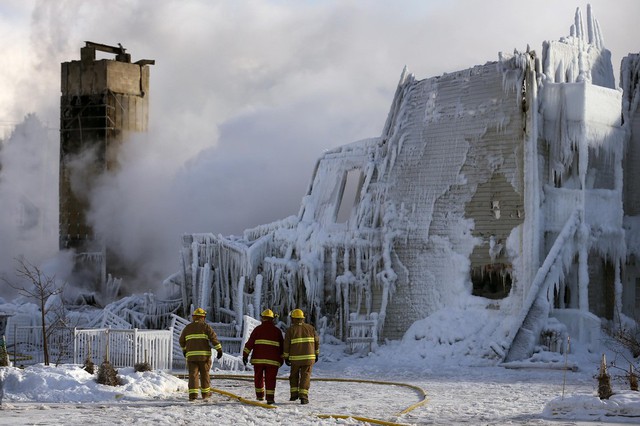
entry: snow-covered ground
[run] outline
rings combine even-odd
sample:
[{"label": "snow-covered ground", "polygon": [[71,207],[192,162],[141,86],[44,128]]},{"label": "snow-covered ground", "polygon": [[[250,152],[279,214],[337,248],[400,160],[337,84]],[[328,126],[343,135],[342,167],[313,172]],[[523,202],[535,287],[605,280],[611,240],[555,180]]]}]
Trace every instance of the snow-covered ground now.
[{"label": "snow-covered ground", "polygon": [[[252,402],[254,398],[250,372],[233,372],[214,369],[213,387],[225,393],[217,393],[208,401],[187,402],[186,381],[176,376],[185,371],[136,373],[130,368],[118,369],[124,385],[116,387],[100,385],[78,365],[47,366],[37,365],[20,370],[12,367],[0,368],[3,389],[0,424],[22,425],[31,424],[164,424],[185,425],[205,422],[225,425],[310,424],[314,425],[363,424],[357,418],[404,424],[467,424],[506,425],[510,424],[561,425],[640,423],[640,393],[629,391],[623,379],[613,380],[614,395],[608,401],[597,398],[597,374],[601,353],[588,353],[579,347],[564,361],[569,365],[578,364],[578,371],[561,370],[550,359],[530,364],[528,368],[504,368],[470,357],[463,341],[452,344],[434,345],[429,352],[418,344],[404,341],[390,343],[367,355],[347,355],[343,344],[323,344],[320,362],[314,368],[309,406],[288,401],[287,366],[281,369],[276,395],[277,408],[254,405],[229,396],[233,394]],[[327,418],[330,413],[339,418]]]}]

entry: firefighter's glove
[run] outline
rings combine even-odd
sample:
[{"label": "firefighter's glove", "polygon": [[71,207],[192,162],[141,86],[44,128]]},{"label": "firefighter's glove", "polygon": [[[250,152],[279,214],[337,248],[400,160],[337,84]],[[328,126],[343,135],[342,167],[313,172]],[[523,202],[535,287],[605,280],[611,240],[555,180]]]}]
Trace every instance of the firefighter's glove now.
[{"label": "firefighter's glove", "polygon": [[222,357],[223,353],[220,349],[217,353],[217,359],[220,359]]},{"label": "firefighter's glove", "polygon": [[246,368],[248,361],[248,359],[245,355],[242,359],[244,365]]},{"label": "firefighter's glove", "polygon": [[289,359],[285,359],[285,363],[287,366],[291,366],[291,361]]},{"label": "firefighter's glove", "polygon": [[187,351],[185,350],[182,351],[184,357],[186,358],[187,356]]}]

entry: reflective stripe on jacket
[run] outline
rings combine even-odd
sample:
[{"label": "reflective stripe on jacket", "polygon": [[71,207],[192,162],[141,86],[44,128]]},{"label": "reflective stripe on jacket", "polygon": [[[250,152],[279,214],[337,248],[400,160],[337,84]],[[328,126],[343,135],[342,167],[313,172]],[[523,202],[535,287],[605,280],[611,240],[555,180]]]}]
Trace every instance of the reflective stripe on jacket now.
[{"label": "reflective stripe on jacket", "polygon": [[278,367],[282,365],[283,337],[282,332],[281,332],[271,320],[263,322],[253,330],[243,349],[243,356],[248,357],[252,350],[251,364],[261,364],[277,366]]},{"label": "reflective stripe on jacket", "polygon": [[187,361],[205,361],[211,357],[211,347],[217,351],[221,351],[222,347],[217,338],[216,334],[210,325],[203,321],[194,321],[187,325],[183,330],[180,336],[179,341],[181,348],[185,352]]},{"label": "reflective stripe on jacket", "polygon": [[315,329],[312,325],[304,323],[300,320],[294,322],[285,334],[284,345],[284,351],[283,356],[285,360],[288,359],[292,364],[303,365],[311,365],[315,363],[315,359],[319,354],[319,337]]}]

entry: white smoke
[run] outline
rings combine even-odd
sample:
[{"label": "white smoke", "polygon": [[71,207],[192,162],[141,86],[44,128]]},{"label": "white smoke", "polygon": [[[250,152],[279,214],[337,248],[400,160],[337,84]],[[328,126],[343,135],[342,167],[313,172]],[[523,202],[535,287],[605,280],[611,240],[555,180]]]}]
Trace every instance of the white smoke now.
[{"label": "white smoke", "polygon": [[[46,128],[56,128],[59,120],[60,63],[79,59],[84,40],[124,46],[134,59],[156,59],[150,74],[150,133],[132,140],[121,154],[119,172],[103,176],[92,194],[91,222],[108,243],[140,271],[139,290],[152,288],[177,268],[181,232],[241,233],[243,229],[296,214],[315,162],[322,150],[380,134],[404,64],[421,79],[498,59],[498,51],[541,49],[542,41],[567,35],[577,6],[586,10],[586,2],[559,2],[555,0],[515,1],[382,1],[360,2],[331,0],[321,2],[273,1],[95,0],[5,0],[0,6],[0,35],[4,44],[0,62],[0,124],[21,122],[27,113],[36,112]],[[9,143],[3,148],[0,193],[1,269],[8,270],[14,253],[22,253],[35,263],[57,248],[57,132],[47,131],[52,154],[40,164],[45,169],[56,168],[52,178],[37,182],[17,165],[13,172],[8,164],[22,164],[21,154],[8,152]],[[617,1],[614,9],[608,0],[590,0],[616,67],[623,54],[638,51],[640,3],[634,0]],[[17,204],[22,195],[33,201],[34,191],[43,194],[43,211],[54,212],[43,229],[46,243],[42,244],[30,233],[21,232],[4,206]],[[39,144],[33,155],[43,154]]]},{"label": "white smoke", "polygon": [[57,253],[57,187],[50,186],[49,182],[57,182],[57,154],[55,138],[52,142],[50,133],[35,115],[30,114],[16,127],[11,135],[0,147],[0,197],[2,209],[0,216],[0,273],[8,279],[14,278],[15,260],[21,258],[28,258],[31,263],[38,263]]}]

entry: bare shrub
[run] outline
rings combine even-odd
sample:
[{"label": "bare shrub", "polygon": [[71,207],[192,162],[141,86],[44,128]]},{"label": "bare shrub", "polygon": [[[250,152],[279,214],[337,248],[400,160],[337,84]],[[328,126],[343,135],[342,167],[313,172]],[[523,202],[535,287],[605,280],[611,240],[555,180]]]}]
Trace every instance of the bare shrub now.
[{"label": "bare shrub", "polygon": [[136,363],[134,366],[134,370],[135,372],[139,372],[152,371],[152,369],[151,365],[147,362],[142,362],[140,363]]},{"label": "bare shrub", "polygon": [[614,394],[611,387],[611,380],[610,376],[607,371],[606,360],[605,355],[603,354],[600,367],[599,375],[597,376],[598,382],[598,395],[600,399],[607,399]]},{"label": "bare shrub", "polygon": [[100,384],[111,386],[117,386],[122,385],[122,381],[117,375],[117,370],[112,366],[108,360],[105,360],[99,367],[98,373],[96,381]]}]

